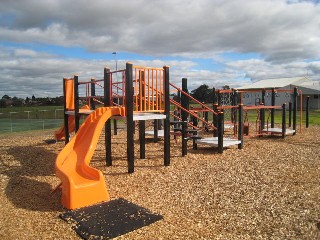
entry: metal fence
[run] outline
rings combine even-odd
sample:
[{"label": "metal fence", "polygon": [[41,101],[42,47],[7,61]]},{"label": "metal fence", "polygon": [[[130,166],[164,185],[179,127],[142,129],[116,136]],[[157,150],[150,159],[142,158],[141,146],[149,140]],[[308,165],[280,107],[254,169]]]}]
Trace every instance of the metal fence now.
[{"label": "metal fence", "polygon": [[63,123],[63,109],[52,109],[50,110],[24,111],[20,112],[13,112],[0,113],[0,134],[7,133],[21,132],[25,131],[38,130],[44,130],[55,129],[60,128]]}]

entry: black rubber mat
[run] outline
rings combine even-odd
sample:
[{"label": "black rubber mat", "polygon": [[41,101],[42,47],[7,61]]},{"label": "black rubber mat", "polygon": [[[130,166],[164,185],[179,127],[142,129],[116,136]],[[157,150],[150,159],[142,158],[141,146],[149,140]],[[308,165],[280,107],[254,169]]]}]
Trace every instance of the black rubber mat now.
[{"label": "black rubber mat", "polygon": [[73,229],[84,239],[110,239],[151,224],[164,218],[160,215],[151,213],[150,211],[144,208],[127,201],[127,200],[120,198],[118,199],[87,207],[69,211],[60,215],[61,218],[71,224]]}]

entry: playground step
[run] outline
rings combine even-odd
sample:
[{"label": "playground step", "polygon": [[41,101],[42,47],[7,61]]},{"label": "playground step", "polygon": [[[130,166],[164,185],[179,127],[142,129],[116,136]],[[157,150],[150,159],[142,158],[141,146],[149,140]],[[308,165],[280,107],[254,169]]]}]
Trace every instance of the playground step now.
[{"label": "playground step", "polygon": [[187,140],[193,140],[202,139],[203,137],[199,135],[194,135],[190,136],[184,139]]},{"label": "playground step", "polygon": [[184,122],[180,121],[170,121],[170,124],[173,125],[178,124],[182,124]]}]

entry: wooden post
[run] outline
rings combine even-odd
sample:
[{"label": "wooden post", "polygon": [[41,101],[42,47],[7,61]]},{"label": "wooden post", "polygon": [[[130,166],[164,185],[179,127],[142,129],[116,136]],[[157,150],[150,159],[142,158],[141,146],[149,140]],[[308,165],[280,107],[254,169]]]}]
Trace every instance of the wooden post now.
[{"label": "wooden post", "polygon": [[289,102],[289,116],[288,123],[288,127],[291,127],[292,113],[292,102]]},{"label": "wooden post", "polygon": [[241,141],[238,145],[238,149],[243,149],[243,104],[239,104],[238,111],[239,109],[238,116],[238,140]]},{"label": "wooden post", "polygon": [[[293,101],[293,130],[295,130],[294,134],[293,135],[297,134],[296,133],[297,125],[297,104],[298,92],[298,88],[296,87],[294,88]],[[302,109],[299,110],[302,111]]]},{"label": "wooden post", "polygon": [[93,78],[91,78],[91,82],[90,87],[91,85],[91,90],[90,105],[90,109],[94,110],[96,109],[95,105],[95,101],[94,101],[93,97],[95,97],[95,79]]},{"label": "wooden post", "polygon": [[223,143],[224,127],[224,115],[223,111],[220,111],[218,114],[218,151],[219,153],[223,153]]},{"label": "wooden post", "polygon": [[[185,156],[187,153],[187,129],[188,113],[182,110],[181,112],[182,126],[182,131],[181,135],[182,139],[182,156]],[[184,95],[186,94],[181,94],[181,106],[186,109],[189,109],[189,99]],[[188,93],[187,82],[187,78],[182,78],[182,91],[183,91]]]},{"label": "wooden post", "polygon": [[166,117],[164,120],[164,164],[165,166],[169,166],[170,164],[170,102],[169,75],[169,68],[168,66],[164,66],[163,68],[164,72],[164,82],[163,87],[164,87],[163,91],[164,93],[165,113]]},{"label": "wooden post", "polygon": [[127,129],[127,153],[128,169],[128,173],[133,173],[134,171],[134,131],[133,110],[133,66],[129,61],[126,65],[125,93],[126,95],[126,107]]},{"label": "wooden post", "polygon": [[[213,131],[213,136],[216,137],[218,136],[218,115],[214,115],[213,113],[213,124],[216,129]],[[213,109],[215,113],[218,113],[218,104],[216,103],[213,104]]]},{"label": "wooden post", "polygon": [[[275,93],[275,88],[272,88],[271,101],[271,106],[275,106],[275,99],[276,95],[275,97],[276,91]],[[271,110],[271,128],[274,128],[274,124],[275,110],[273,107]]]},{"label": "wooden post", "polygon": [[[112,95],[112,85],[111,81],[110,68],[106,67],[104,69],[104,107],[110,107],[111,103]],[[107,166],[111,166],[112,164],[112,152],[111,147],[112,149],[111,142],[111,121],[109,118],[105,124],[105,142],[106,160],[106,164]]]},{"label": "wooden post", "polygon": [[[197,118],[193,116],[192,121],[193,119],[193,126],[198,126],[198,119]],[[196,139],[193,139],[193,149],[196,150],[197,150],[197,146]],[[193,132],[194,137],[196,134],[197,136],[197,131]]]},{"label": "wooden post", "polygon": [[139,120],[139,134],[140,150],[140,159],[144,159],[146,158],[145,155],[145,121],[143,120]]},{"label": "wooden post", "polygon": [[286,106],[285,102],[282,106],[282,138],[285,138],[286,134]]}]

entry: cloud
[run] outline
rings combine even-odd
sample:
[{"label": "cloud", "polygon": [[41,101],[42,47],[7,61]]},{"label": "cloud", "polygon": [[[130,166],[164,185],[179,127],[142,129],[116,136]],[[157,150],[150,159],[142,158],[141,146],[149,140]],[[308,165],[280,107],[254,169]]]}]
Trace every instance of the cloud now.
[{"label": "cloud", "polygon": [[80,46],[94,52],[111,52],[115,50],[155,56],[173,55],[186,56],[191,55],[206,56],[225,51],[232,51],[241,53],[258,52],[268,60],[272,62],[295,61],[319,56],[320,50],[319,44],[320,36],[318,29],[320,21],[320,6],[309,1],[301,1],[291,2],[276,0],[267,1],[259,0],[252,1],[240,0],[231,0],[227,1],[215,0],[184,1],[176,0],[150,1],[146,0],[132,1],[93,1],[89,3],[85,0],[74,1],[58,0],[54,1],[50,0],[37,1],[33,0],[27,0],[19,3],[12,1],[0,1],[0,15],[12,16],[11,23],[0,27],[0,38],[9,41],[24,41],[46,43],[67,46]]},{"label": "cloud", "polygon": [[[226,85],[237,87],[243,85],[252,80],[275,77],[302,76],[320,76],[320,34],[319,30],[320,20],[320,6],[317,1],[253,0],[200,0],[196,1],[184,0],[91,1],[83,0],[74,1],[68,0],[27,0],[23,1],[1,0],[0,5],[0,73],[2,85],[0,92],[0,97],[5,94],[25,97],[34,94],[38,96],[57,96],[62,94],[62,77],[70,77],[76,73],[83,79],[89,80],[91,77],[102,78],[104,65],[109,65],[114,69],[114,60],[82,59],[52,52],[48,53],[32,47],[36,45],[75,47],[92,52],[120,52],[133,53],[142,56],[154,56],[148,60],[118,59],[118,69],[123,69],[127,60],[137,65],[157,67],[170,65],[170,81],[179,85],[182,77],[188,77],[190,90],[202,84],[218,87]],[[242,54],[254,54],[259,57],[249,59],[231,60],[223,59],[224,52]],[[203,68],[196,59],[206,59],[217,65],[224,65],[220,69]],[[8,42],[18,45],[18,47],[8,47]]]}]

